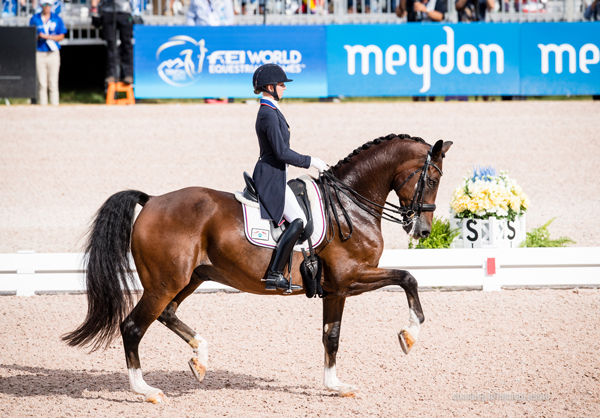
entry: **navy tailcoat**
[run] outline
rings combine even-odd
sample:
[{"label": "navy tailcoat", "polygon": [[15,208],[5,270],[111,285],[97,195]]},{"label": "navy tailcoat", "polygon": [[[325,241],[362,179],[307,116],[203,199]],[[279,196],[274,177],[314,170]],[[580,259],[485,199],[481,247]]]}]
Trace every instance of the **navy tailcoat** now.
[{"label": "navy tailcoat", "polygon": [[258,194],[261,214],[262,218],[280,223],[283,217],[285,201],[286,175],[286,163],[299,167],[310,168],[311,156],[302,155],[290,149],[289,145],[290,137],[290,130],[286,120],[282,113],[269,102],[261,100],[261,105],[258,113],[255,127],[259,142],[260,152],[260,157],[254,169],[253,178]]}]

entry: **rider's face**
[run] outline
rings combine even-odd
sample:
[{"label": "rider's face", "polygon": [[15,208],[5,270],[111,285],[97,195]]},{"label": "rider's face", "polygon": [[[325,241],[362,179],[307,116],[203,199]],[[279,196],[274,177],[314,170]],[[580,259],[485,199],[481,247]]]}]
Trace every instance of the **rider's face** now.
[{"label": "rider's face", "polygon": [[[286,87],[284,83],[278,83],[276,88],[277,94],[277,95],[280,99],[283,97],[283,93],[286,89]],[[270,85],[267,87],[270,92],[273,93],[273,87],[274,86]]]},{"label": "rider's face", "polygon": [[286,87],[284,83],[278,83],[277,86],[277,94],[280,99],[283,97],[283,94],[286,89]]}]

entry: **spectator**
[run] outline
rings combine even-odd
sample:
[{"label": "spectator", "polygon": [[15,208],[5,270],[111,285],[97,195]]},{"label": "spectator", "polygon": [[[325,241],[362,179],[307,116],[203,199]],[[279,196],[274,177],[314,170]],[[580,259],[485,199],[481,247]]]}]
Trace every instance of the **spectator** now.
[{"label": "spectator", "polygon": [[594,0],[591,5],[584,9],[584,19],[587,20],[591,20],[598,21],[600,17],[600,5],[598,2],[598,0]]},{"label": "spectator", "polygon": [[399,5],[396,10],[396,14],[400,17],[406,16],[408,22],[425,22],[430,21],[439,22],[443,20],[447,11],[447,0],[424,0],[420,1],[410,0],[401,0]]},{"label": "spectator", "polygon": [[17,13],[17,4],[16,0],[2,0],[2,17],[6,17],[15,16]]},{"label": "spectator", "polygon": [[233,4],[231,0],[191,0],[191,2],[187,14],[187,24],[190,26],[225,26],[233,24],[234,20]]},{"label": "spectator", "polygon": [[133,84],[133,27],[132,6],[129,0],[92,0],[91,7],[92,16],[97,16],[99,11],[100,17],[100,23],[102,30],[101,34],[107,43],[107,56],[106,83],[112,83],[117,81],[118,74],[117,61],[116,32],[118,28],[121,43],[119,49],[121,73],[123,81],[128,84]]},{"label": "spectator", "polygon": [[59,80],[60,60],[60,45],[57,43],[63,40],[67,31],[63,21],[59,16],[51,12],[52,8],[52,3],[48,0],[41,0],[42,12],[35,15],[30,20],[30,26],[36,26],[38,36],[36,58],[36,66],[39,89],[39,105],[48,105],[48,89],[50,92],[50,103],[53,105],[59,105],[59,89],[58,84]]},{"label": "spectator", "polygon": [[495,6],[495,0],[455,0],[455,6],[458,13],[458,22],[469,22],[486,21],[486,12],[492,10]]},{"label": "spectator", "polygon": [[[41,12],[41,4],[38,8],[38,1],[36,0],[19,0],[21,7],[21,14],[35,14]],[[62,11],[62,0],[52,0],[52,7],[51,11],[53,14],[60,15]],[[28,1],[29,1],[29,9],[27,6]]]},{"label": "spectator", "polygon": [[[348,0],[347,3],[347,12],[350,14],[354,13],[355,8],[357,13],[369,13],[371,12],[370,7],[370,0]],[[364,12],[363,9],[363,3],[364,5]]]}]

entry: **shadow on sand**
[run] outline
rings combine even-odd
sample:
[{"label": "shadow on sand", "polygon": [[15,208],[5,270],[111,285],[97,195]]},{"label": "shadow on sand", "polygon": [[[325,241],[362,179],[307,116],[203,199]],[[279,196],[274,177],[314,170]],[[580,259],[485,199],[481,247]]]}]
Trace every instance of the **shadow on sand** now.
[{"label": "shadow on sand", "polygon": [[[130,391],[127,374],[123,372],[111,372],[95,370],[62,370],[16,365],[10,365],[0,364],[0,369],[19,372],[19,375],[0,378],[0,393],[17,397],[52,396],[66,396],[77,399],[100,398],[112,401],[124,402],[122,397],[114,398],[107,396],[106,392],[113,393],[121,393]],[[236,373],[225,370],[209,370],[204,380],[200,383],[195,380],[189,372],[177,371],[149,371],[144,374],[145,380],[152,386],[160,388],[171,399],[201,391],[208,391],[228,389],[235,390],[260,390],[307,395],[308,386],[293,385],[289,386],[278,384],[275,379],[266,379],[245,374]],[[87,392],[105,392],[101,394],[84,394]]]}]

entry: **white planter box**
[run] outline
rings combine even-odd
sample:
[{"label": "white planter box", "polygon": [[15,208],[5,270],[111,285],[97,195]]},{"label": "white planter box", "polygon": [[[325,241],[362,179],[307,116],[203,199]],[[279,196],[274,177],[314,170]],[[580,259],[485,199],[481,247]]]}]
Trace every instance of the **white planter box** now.
[{"label": "white planter box", "polygon": [[492,217],[486,220],[476,219],[462,219],[450,217],[450,227],[453,229],[458,229],[460,233],[452,243],[451,248],[517,248],[526,238],[526,231],[525,214],[512,221],[508,221],[505,219],[497,219]]}]

